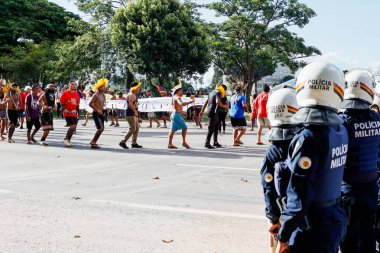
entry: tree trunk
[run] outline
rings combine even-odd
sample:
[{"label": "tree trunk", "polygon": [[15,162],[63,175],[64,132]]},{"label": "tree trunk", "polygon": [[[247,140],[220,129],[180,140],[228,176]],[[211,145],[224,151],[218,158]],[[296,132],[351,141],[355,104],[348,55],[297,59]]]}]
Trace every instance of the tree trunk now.
[{"label": "tree trunk", "polygon": [[249,112],[251,112],[251,97],[252,97],[251,95],[254,82],[250,79],[249,81],[248,79],[248,82],[246,86],[245,93],[248,109]]}]

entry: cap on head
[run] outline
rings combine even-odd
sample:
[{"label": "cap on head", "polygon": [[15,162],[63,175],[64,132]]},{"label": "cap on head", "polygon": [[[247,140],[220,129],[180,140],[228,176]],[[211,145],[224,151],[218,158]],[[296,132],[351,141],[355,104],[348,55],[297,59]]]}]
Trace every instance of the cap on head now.
[{"label": "cap on head", "polygon": [[349,100],[353,99],[360,100],[372,105],[375,93],[374,91],[375,89],[375,81],[371,73],[364,69],[353,69],[348,72],[345,77],[346,83],[346,87],[344,93],[344,99]]},{"label": "cap on head", "polygon": [[11,87],[18,87],[19,86],[18,83],[15,82],[11,84]]},{"label": "cap on head", "polygon": [[297,78],[296,85],[297,101],[300,108],[305,107],[317,107],[329,109],[336,111],[341,107],[344,95],[343,86],[344,88],[344,76],[342,71],[334,65],[330,63],[317,61],[319,62],[314,62],[304,67]]}]

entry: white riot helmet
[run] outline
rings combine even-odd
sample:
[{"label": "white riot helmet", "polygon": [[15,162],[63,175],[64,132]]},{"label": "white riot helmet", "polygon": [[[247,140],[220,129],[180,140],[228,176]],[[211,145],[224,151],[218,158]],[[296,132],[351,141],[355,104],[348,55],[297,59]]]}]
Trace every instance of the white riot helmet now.
[{"label": "white riot helmet", "polygon": [[296,84],[297,101],[300,108],[305,107],[317,107],[319,106],[328,108],[337,111],[341,106],[344,95],[343,87],[345,82],[343,72],[339,68],[332,64],[325,62],[313,62],[302,69],[297,79]]},{"label": "white riot helmet", "polygon": [[374,97],[373,104],[375,104],[379,106],[380,108],[380,80],[378,80],[377,79],[376,84],[374,91]]},{"label": "white riot helmet", "polygon": [[375,82],[373,77],[371,73],[364,69],[353,69],[347,73],[345,77],[346,81],[346,88],[344,94],[344,99],[346,100],[355,99],[363,101],[369,104],[373,103],[374,96]]},{"label": "white riot helmet", "polygon": [[268,118],[271,124],[271,126],[276,127],[281,125],[285,125],[290,124],[290,120],[293,115],[298,111],[298,106],[296,98],[296,94],[295,90],[292,86],[284,84],[286,85],[280,85],[273,88],[269,96],[267,104],[267,112]]}]

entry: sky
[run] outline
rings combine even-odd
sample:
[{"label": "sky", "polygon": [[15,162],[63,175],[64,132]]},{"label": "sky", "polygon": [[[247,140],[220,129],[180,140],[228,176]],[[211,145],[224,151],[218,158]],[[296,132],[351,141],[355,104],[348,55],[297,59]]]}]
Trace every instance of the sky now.
[{"label": "sky", "polygon": [[[313,9],[318,15],[311,19],[309,24],[301,29],[292,27],[292,31],[296,33],[305,40],[306,45],[314,46],[321,50],[323,55],[308,60],[312,61],[318,59],[322,59],[330,62],[336,65],[342,69],[349,69],[358,67],[369,68],[380,71],[380,32],[379,28],[380,22],[379,18],[380,0],[298,0]],[[72,0],[48,0],[62,6],[73,13],[79,13]],[[202,11],[203,18],[208,21],[213,21],[217,20],[210,11]],[[204,77],[205,84],[210,82],[212,77],[213,71],[209,71]],[[209,3],[213,0],[197,0],[196,3]]]}]

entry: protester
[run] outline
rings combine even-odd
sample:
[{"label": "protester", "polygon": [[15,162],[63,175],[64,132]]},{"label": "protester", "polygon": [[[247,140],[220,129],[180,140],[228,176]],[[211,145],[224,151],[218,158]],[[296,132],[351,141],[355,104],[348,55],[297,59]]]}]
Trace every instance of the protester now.
[{"label": "protester", "polygon": [[21,101],[19,93],[17,91],[18,87],[18,83],[13,83],[12,82],[10,91],[5,95],[5,100],[7,103],[7,115],[9,127],[8,132],[8,143],[12,143],[16,142],[12,139],[15,129],[15,128],[18,123],[18,117],[21,104]]},{"label": "protester", "polygon": [[62,91],[58,85],[58,87],[57,91],[55,95],[57,100],[56,104],[57,106],[56,119],[60,119],[59,118],[61,114],[62,119],[63,117],[62,110],[60,100],[61,97],[63,92],[67,90],[67,86],[65,85],[62,89]]},{"label": "protester", "polygon": [[25,100],[28,94],[30,94],[31,88],[30,86],[26,86],[24,89],[24,90],[25,91],[20,93],[20,97],[21,103],[19,113],[19,121],[20,119],[19,125],[20,123],[20,129],[21,129],[25,128],[23,127],[25,118]]},{"label": "protester", "polygon": [[[110,126],[119,127],[119,123],[118,118],[117,109],[113,107],[113,104],[111,109],[109,109],[109,116],[111,120],[111,122]],[[110,96],[110,100],[117,100],[115,93],[113,90],[110,90],[109,92]]]},{"label": "protester", "polygon": [[261,136],[264,126],[267,126],[270,130],[270,123],[267,117],[267,112],[266,107],[268,99],[270,88],[268,85],[264,85],[263,88],[263,92],[257,96],[255,106],[257,109],[258,128],[258,132],[257,134],[258,138],[257,145],[263,145],[263,143],[261,140]]},{"label": "protester", "polygon": [[137,139],[139,131],[139,121],[138,104],[138,100],[137,95],[140,91],[141,82],[137,83],[132,83],[132,88],[131,88],[126,100],[127,100],[128,106],[126,113],[127,123],[128,121],[129,126],[129,130],[122,141],[118,144],[123,148],[128,150],[126,143],[132,136],[132,143],[131,147],[134,148],[141,148],[143,147],[137,144]]},{"label": "protester", "polygon": [[[193,118],[196,124],[197,127],[198,125],[201,129],[203,128],[202,125],[200,118],[200,113],[202,109],[202,106],[200,105],[194,105],[193,108],[194,113]],[[201,90],[198,90],[195,95],[196,98],[202,98],[203,96]]]},{"label": "protester", "polygon": [[106,110],[105,105],[106,107],[106,98],[104,93],[108,85],[108,80],[104,78],[100,80],[97,83],[94,88],[95,93],[92,97],[90,102],[89,105],[93,110],[93,117],[97,130],[91,142],[90,141],[91,148],[96,149],[100,148],[97,144],[97,142],[99,138],[104,130],[104,126]]},{"label": "protester", "polygon": [[246,99],[244,94],[244,90],[242,86],[240,85],[236,85],[234,89],[235,89],[235,94],[230,98],[229,105],[231,109],[230,114],[232,127],[234,128],[233,133],[234,142],[233,140],[233,146],[239,146],[243,144],[242,140],[241,142],[241,137],[245,134],[246,130],[247,123],[244,114],[247,109]]},{"label": "protester", "polygon": [[[124,118],[126,117],[125,112],[126,114],[126,111],[122,109],[116,109],[117,111],[118,118]],[[125,101],[127,99],[123,96],[123,92],[120,91],[118,94],[118,96],[117,100],[121,101]]]},{"label": "protester", "polygon": [[[200,116],[202,116],[206,108],[207,108],[207,113],[209,121],[208,131],[206,139],[205,147],[209,149],[219,148],[223,146],[222,145],[218,143],[218,110],[219,108],[223,108],[228,109],[228,105],[223,105],[221,102],[221,98],[225,97],[226,95],[226,91],[227,87],[224,85],[219,85],[217,89],[212,91],[209,95],[208,98],[202,108],[201,113],[200,111]],[[213,147],[210,143],[212,135],[214,138],[214,140]]]},{"label": "protester", "polygon": [[254,128],[256,124],[257,114],[257,109],[255,105],[256,103],[257,94],[255,94],[257,93],[253,94],[252,99],[251,110],[252,110],[250,119],[251,123],[251,126],[250,131],[254,131]]},{"label": "protester", "polygon": [[[157,119],[155,117],[155,113],[153,112],[148,112],[147,115],[149,120],[149,124],[148,128],[152,128],[152,121],[155,121],[157,125],[157,127],[158,129],[161,125]],[[152,92],[149,88],[146,92],[146,97],[149,98],[153,98]]]},{"label": "protester", "polygon": [[42,107],[41,121],[42,131],[43,129],[43,134],[40,141],[40,145],[44,146],[48,146],[49,145],[45,142],[48,135],[50,131],[54,130],[53,123],[53,111],[57,111],[57,109],[55,103],[56,98],[55,97],[55,86],[52,84],[48,84],[46,87],[45,92],[39,99],[39,101]]},{"label": "protester", "polygon": [[77,122],[78,124],[80,98],[78,94],[77,89],[76,83],[73,79],[69,84],[69,90],[65,91],[62,95],[60,101],[62,108],[63,115],[66,121],[68,128],[66,136],[64,140],[64,143],[65,147],[71,147],[75,146],[71,143],[71,139],[73,135],[76,130]]},{"label": "protester", "polygon": [[183,117],[183,106],[186,106],[194,102],[194,96],[191,96],[191,101],[187,102],[182,102],[183,91],[182,86],[183,85],[179,84],[173,88],[173,97],[172,101],[173,111],[171,115],[171,130],[169,133],[169,138],[168,149],[177,149],[177,147],[173,145],[173,139],[175,132],[181,130],[182,132],[182,146],[187,149],[191,147],[187,144],[186,140],[187,126]]},{"label": "protester", "polygon": [[[33,84],[31,93],[27,95],[25,102],[25,113],[27,120],[26,125],[27,123],[27,143],[29,144],[36,143],[36,141],[34,138],[35,135],[39,130],[41,126],[40,120],[39,109],[39,99],[38,94],[40,90],[40,88],[39,84]],[[34,125],[34,129],[32,133],[32,131]]]},{"label": "protester", "polygon": [[2,82],[0,79],[0,137],[1,141],[7,139],[3,136],[7,127],[7,123],[6,106],[7,102],[5,99],[4,89],[3,88]]},{"label": "protester", "polygon": [[[222,133],[222,129],[224,134],[225,133],[226,125],[226,118],[228,111],[228,109],[226,108],[219,108],[218,111],[218,125],[219,133]],[[221,100],[220,100],[223,105],[229,105],[229,102],[226,96],[224,97],[222,97]],[[227,87],[224,88],[227,89]]]}]

